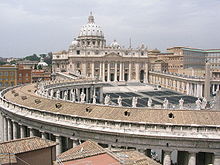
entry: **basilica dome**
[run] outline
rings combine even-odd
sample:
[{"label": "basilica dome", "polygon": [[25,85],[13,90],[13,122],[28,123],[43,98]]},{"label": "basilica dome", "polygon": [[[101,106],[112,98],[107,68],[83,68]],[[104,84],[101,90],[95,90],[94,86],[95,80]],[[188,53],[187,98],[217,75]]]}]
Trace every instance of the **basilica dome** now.
[{"label": "basilica dome", "polygon": [[89,36],[93,36],[104,37],[104,35],[102,31],[100,26],[96,25],[94,21],[94,17],[91,12],[90,15],[88,19],[88,23],[81,28],[80,32],[79,37]]}]

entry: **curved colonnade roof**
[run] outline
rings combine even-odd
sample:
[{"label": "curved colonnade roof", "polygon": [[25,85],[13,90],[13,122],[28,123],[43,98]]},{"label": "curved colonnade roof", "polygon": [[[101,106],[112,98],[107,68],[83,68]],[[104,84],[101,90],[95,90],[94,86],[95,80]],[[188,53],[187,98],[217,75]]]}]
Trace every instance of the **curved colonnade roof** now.
[{"label": "curved colonnade roof", "polygon": [[[57,113],[71,115],[75,115],[81,117],[92,118],[96,118],[110,120],[114,120],[128,122],[142,122],[152,124],[160,124],[183,125],[187,125],[216,126],[220,126],[220,111],[190,110],[169,110],[159,109],[139,108],[135,108],[119,107],[99,105],[78,103],[73,103],[60,100],[54,100],[41,97],[35,94],[34,92],[37,88],[36,89],[36,84],[30,84],[28,85],[14,88],[13,90],[10,90],[4,94],[6,99],[17,104],[41,110],[45,110]],[[55,105],[58,103],[61,103],[62,107],[58,109]],[[125,111],[130,112],[130,116],[126,116]],[[40,100],[40,104],[35,102],[36,99]],[[85,109],[89,108],[91,111],[89,112]],[[25,98],[21,96],[27,96]],[[170,116],[171,112],[173,114]]]}]

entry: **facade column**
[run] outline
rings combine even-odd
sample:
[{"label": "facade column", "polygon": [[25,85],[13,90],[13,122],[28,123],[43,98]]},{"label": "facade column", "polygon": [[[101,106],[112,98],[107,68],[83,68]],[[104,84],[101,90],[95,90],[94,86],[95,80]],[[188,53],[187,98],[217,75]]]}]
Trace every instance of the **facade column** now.
[{"label": "facade column", "polygon": [[26,137],[25,130],[25,126],[21,124],[19,124],[20,126],[20,138],[25,138]]},{"label": "facade column", "polygon": [[98,63],[100,64],[99,69],[99,80],[102,80],[102,62]]},{"label": "facade column", "polygon": [[94,78],[95,71],[94,62],[92,62],[91,65],[91,77]]},{"label": "facade column", "polygon": [[13,127],[13,140],[18,139],[18,126],[16,122],[14,121],[12,121]]},{"label": "facade column", "polygon": [[135,67],[136,79],[135,77],[136,81],[138,81],[140,80],[139,68],[139,64],[137,63],[135,63]]},{"label": "facade column", "polygon": [[107,81],[110,82],[110,63],[108,63],[107,68]]},{"label": "facade column", "polygon": [[196,153],[189,153],[188,165],[196,165]]},{"label": "facade column", "polygon": [[163,165],[171,165],[171,151],[164,151],[164,154]]},{"label": "facade column", "polygon": [[116,83],[117,79],[117,62],[115,60],[115,67],[114,80]]},{"label": "facade column", "polygon": [[56,146],[56,155],[59,155],[62,151],[62,140],[60,135],[54,135],[56,139],[56,141],[58,144]]},{"label": "facade column", "polygon": [[220,153],[214,153],[214,158],[213,165],[220,165]]},{"label": "facade column", "polygon": [[128,79],[130,82],[131,79],[132,70],[131,72],[132,69],[131,66],[131,62],[129,62],[129,68]]},{"label": "facade column", "polygon": [[122,63],[120,61],[120,65],[119,76],[119,81],[122,81]]},{"label": "facade column", "polygon": [[103,76],[102,74],[103,78],[102,76],[103,82],[105,82],[105,62],[103,62]]},{"label": "facade column", "polygon": [[8,117],[8,141],[12,140],[13,139],[12,130],[12,123],[10,119]]},{"label": "facade column", "polygon": [[3,118],[4,122],[4,141],[8,141],[8,121],[6,120],[8,120],[4,115],[4,120]]},{"label": "facade column", "polygon": [[125,63],[122,63],[122,81],[126,80],[124,79],[125,69]]},{"label": "facade column", "polygon": [[145,83],[149,83],[148,78],[148,63],[145,63],[145,70],[144,68],[145,72],[144,81]]}]

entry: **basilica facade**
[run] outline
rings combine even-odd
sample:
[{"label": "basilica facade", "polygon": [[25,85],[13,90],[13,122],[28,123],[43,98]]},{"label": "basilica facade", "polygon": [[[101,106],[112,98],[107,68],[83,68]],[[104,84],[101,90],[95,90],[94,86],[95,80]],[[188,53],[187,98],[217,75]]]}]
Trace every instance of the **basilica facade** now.
[{"label": "basilica facade", "polygon": [[95,78],[106,82],[115,81],[113,82],[122,81],[127,81],[148,82],[148,52],[147,48],[143,45],[136,49],[130,48],[125,48],[121,46],[114,40],[110,45],[107,45],[102,30],[99,26],[95,24],[94,17],[91,13],[88,19],[88,23],[81,28],[79,36],[73,40],[67,51],[64,51],[53,53],[53,73],[63,73],[76,76]]}]

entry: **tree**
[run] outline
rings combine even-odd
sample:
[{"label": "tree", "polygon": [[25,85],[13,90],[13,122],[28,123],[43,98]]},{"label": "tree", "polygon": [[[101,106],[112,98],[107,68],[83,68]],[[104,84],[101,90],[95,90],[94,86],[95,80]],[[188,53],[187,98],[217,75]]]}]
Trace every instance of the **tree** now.
[{"label": "tree", "polygon": [[27,56],[23,59],[25,60],[36,61],[40,61],[40,57],[39,57],[35,54],[34,54],[30,56]]}]

